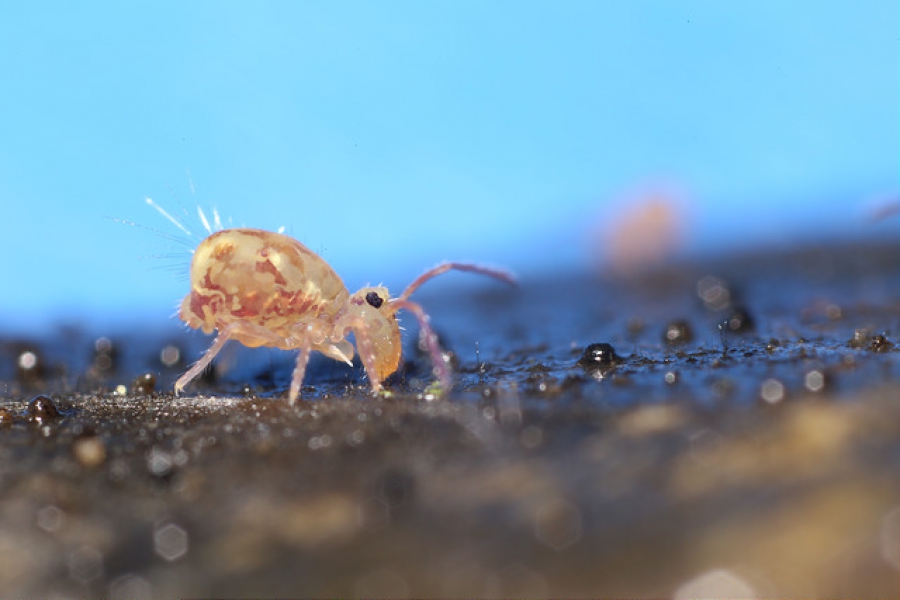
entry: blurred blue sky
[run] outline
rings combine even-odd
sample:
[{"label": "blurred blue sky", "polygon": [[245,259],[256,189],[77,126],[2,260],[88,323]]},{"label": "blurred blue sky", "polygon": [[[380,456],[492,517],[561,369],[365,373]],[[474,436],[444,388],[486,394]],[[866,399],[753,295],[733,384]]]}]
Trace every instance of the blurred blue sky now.
[{"label": "blurred blue sky", "polygon": [[689,246],[713,251],[719,244],[768,243],[793,235],[898,231],[897,221],[867,225],[864,211],[897,193],[900,158],[900,17],[896,0],[857,2],[802,1],[452,2],[4,2],[0,8],[0,251],[0,330],[67,317],[155,319],[166,317],[187,289],[188,249],[144,228],[123,225],[107,217],[126,219],[171,235],[179,232],[143,202],[148,195],[172,212],[214,207],[234,224],[286,230],[325,257],[352,288],[379,281],[398,289],[424,268],[449,258],[506,265],[525,275],[585,265],[591,261],[589,236],[627,202],[658,185],[675,191],[684,203]]}]

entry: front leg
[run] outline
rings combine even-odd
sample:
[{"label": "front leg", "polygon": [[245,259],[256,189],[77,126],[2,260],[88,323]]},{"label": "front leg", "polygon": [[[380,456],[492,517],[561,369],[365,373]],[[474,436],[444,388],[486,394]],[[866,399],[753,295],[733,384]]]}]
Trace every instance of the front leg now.
[{"label": "front leg", "polygon": [[381,389],[381,380],[378,374],[375,349],[374,345],[369,334],[368,327],[365,321],[361,319],[355,319],[351,324],[355,338],[358,352],[372,386],[373,393],[377,394]]}]

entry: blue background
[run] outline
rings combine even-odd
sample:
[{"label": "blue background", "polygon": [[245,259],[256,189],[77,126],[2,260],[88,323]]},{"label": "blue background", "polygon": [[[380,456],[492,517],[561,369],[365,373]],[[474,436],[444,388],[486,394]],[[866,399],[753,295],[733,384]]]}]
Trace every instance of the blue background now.
[{"label": "blue background", "polygon": [[[900,19],[897,0],[850,2],[801,1],[453,2],[89,2],[5,2],[0,9],[0,329],[32,329],[67,319],[152,321],[168,317],[187,288],[189,248],[200,236],[195,207],[216,208],[227,222],[287,231],[324,256],[352,289],[371,282],[399,288],[426,267],[448,258],[508,266],[527,278],[598,261],[592,239],[620,215],[623,206],[662,188],[676,200],[686,234],[684,252],[707,252],[800,239],[898,234],[897,218],[872,224],[866,214],[898,195]],[[180,232],[143,202],[148,196],[184,221],[197,239],[179,244]]]}]

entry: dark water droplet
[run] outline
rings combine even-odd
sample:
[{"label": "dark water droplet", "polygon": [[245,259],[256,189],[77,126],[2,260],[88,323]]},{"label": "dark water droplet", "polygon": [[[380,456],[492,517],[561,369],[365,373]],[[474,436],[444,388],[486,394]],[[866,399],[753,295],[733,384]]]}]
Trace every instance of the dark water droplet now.
[{"label": "dark water droplet", "polygon": [[683,344],[693,340],[693,332],[691,327],[688,322],[681,320],[677,320],[667,324],[664,334],[663,341],[671,345]]},{"label": "dark water droplet", "polygon": [[134,395],[147,395],[152,394],[155,390],[157,379],[155,374],[151,372],[147,372],[137,377],[131,384],[131,390]]},{"label": "dark water droplet", "polygon": [[587,346],[577,364],[586,370],[591,371],[596,369],[609,367],[623,361],[615,352],[613,346],[607,343],[595,343]]},{"label": "dark water droplet", "polygon": [[881,334],[872,337],[871,341],[868,346],[869,349],[874,352],[888,352],[894,349],[895,344],[888,340],[886,336]]},{"label": "dark water droplet", "polygon": [[47,396],[39,395],[32,399],[28,405],[28,414],[30,418],[38,422],[43,422],[52,419],[60,418],[60,413],[58,409],[51,399]]}]

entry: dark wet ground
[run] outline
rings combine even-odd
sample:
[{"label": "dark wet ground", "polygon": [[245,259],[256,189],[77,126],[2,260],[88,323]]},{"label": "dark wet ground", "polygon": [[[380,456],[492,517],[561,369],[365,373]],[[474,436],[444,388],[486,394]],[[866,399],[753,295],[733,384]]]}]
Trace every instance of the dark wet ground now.
[{"label": "dark wet ground", "polygon": [[292,362],[289,353],[237,348],[224,352],[217,372],[188,389],[199,396],[172,398],[172,381],[210,340],[172,330],[104,332],[108,339],[65,327],[50,339],[3,339],[0,354],[0,587],[3,596],[492,596],[899,596],[900,592],[900,350],[900,244],[870,244],[771,252],[683,266],[629,280],[572,276],[523,282],[516,290],[489,282],[472,291],[464,274],[433,284],[419,295],[457,363],[456,387],[444,399],[433,399],[426,358],[414,351],[384,397],[370,397],[360,372],[325,359],[313,361],[300,404],[292,408],[283,400]]}]

